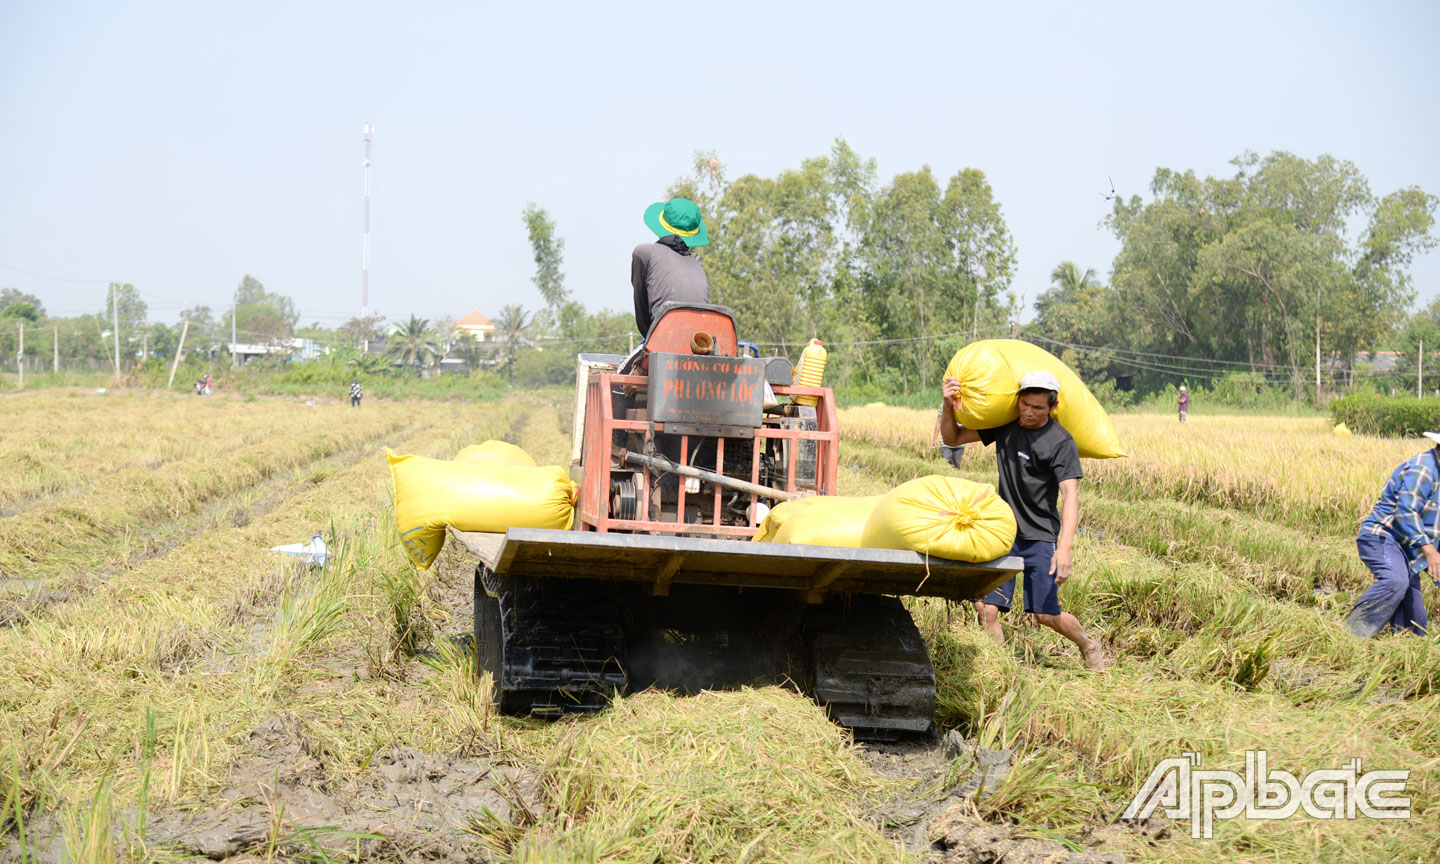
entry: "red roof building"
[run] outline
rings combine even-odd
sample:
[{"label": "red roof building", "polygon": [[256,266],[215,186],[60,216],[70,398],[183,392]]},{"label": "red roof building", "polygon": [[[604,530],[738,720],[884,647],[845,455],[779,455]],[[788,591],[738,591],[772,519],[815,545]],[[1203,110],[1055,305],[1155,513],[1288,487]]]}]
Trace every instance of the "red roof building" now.
[{"label": "red roof building", "polygon": [[496,329],[494,324],[484,315],[477,310],[474,310],[457,321],[455,327],[455,336],[466,334],[474,336],[476,340],[481,342],[490,341]]}]

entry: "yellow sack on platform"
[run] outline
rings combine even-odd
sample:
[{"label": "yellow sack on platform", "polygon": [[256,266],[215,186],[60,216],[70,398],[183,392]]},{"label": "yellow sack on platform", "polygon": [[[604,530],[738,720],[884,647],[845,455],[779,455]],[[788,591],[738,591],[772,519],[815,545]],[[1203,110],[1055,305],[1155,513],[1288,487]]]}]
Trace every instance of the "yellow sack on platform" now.
[{"label": "yellow sack on platform", "polygon": [[398,533],[407,552],[418,568],[427,569],[442,548],[447,524],[459,530],[502,533],[511,527],[569,529],[573,523],[576,486],[559,466],[529,467],[500,464],[494,461],[460,462],[439,460],[410,455],[397,455],[387,448],[386,454],[394,486],[394,507]]},{"label": "yellow sack on platform", "polygon": [[865,547],[909,550],[947,559],[974,562],[988,561],[1007,555],[1013,545],[1017,529],[1013,511],[998,495],[992,486],[952,477],[932,475],[905,482],[881,498],[867,520],[862,537]]},{"label": "yellow sack on platform", "polygon": [[1106,412],[1080,378],[1064,363],[1043,349],[1022,340],[996,340],[974,341],[956,353],[947,367],[945,376],[959,379],[962,406],[954,413],[960,425],[974,429],[991,429],[1007,424],[1019,418],[1017,397],[1018,381],[1026,372],[1042,370],[1054,373],[1060,384],[1059,398],[1053,416],[1075,441],[1080,456],[1090,458],[1113,458],[1125,456],[1124,450],[1108,419]]},{"label": "yellow sack on platform", "polygon": [[536,463],[526,451],[516,445],[493,439],[482,443],[465,447],[454,457],[454,461],[467,462],[489,461],[523,467],[536,467]]},{"label": "yellow sack on platform", "polygon": [[881,496],[857,497],[825,496],[816,495],[781,503],[768,513],[753,541],[833,546],[860,547],[864,524]]}]

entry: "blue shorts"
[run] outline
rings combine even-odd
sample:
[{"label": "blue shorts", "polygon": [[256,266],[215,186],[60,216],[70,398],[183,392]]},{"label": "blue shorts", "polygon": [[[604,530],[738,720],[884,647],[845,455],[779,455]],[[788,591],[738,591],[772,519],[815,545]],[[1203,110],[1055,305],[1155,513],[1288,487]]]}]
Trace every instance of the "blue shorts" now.
[{"label": "blue shorts", "polygon": [[[1009,554],[1024,559],[1024,603],[1026,612],[1053,615],[1061,614],[1061,608],[1058,602],[1058,586],[1049,570],[1057,544],[1052,541],[1032,541],[1017,538]],[[1001,612],[1008,612],[1012,605],[1015,582],[1013,577],[979,601],[998,607]]]}]

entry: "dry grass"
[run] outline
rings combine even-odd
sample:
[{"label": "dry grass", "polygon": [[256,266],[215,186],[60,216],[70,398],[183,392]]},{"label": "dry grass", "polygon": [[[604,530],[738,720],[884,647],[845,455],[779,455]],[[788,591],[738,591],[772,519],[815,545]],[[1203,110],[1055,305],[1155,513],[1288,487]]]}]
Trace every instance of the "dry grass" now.
[{"label": "dry grass", "polygon": [[[471,407],[413,404],[343,415],[275,400],[224,405],[223,448],[184,449],[213,420],[191,401],[136,398],[85,402],[84,422],[54,427],[87,443],[77,451],[34,434],[5,438],[3,457],[47,459],[56,480],[8,487],[16,507],[97,525],[94,536],[77,533],[71,566],[105,571],[87,589],[0,631],[0,858],[52,847],[77,860],[170,860],[146,838],[149,815],[211,807],[236,768],[254,755],[249,733],[273,717],[289,717],[333,784],[360,776],[387,747],[475,756],[533,771],[514,819],[503,823],[472,813],[473,853],[502,860],[685,861],[906,860],[864,813],[898,788],[870,773],[838,729],[801,695],[773,688],[681,698],[652,692],[623,700],[602,716],[545,726],[496,716],[467,656],[441,635],[467,629],[434,600],[444,568],[417,574],[396,544],[379,441],[441,458],[490,436],[519,442],[541,462],[564,463],[569,446],[566,400],[530,397]],[[941,720],[992,747],[1017,747],[1017,768],[993,796],[965,802],[955,818],[983,818],[1082,845],[1094,826],[1113,821],[1155,762],[1198,748],[1208,767],[1237,767],[1254,746],[1296,774],[1362,756],[1367,767],[1410,767],[1415,817],[1405,823],[1221,822],[1214,841],[1191,841],[1181,828],[1153,845],[1135,841],[1128,854],[1152,861],[1434,861],[1440,829],[1440,638],[1349,639],[1338,623],[1367,577],[1354,565],[1349,523],[1413,444],[1332,438],[1319,421],[1196,417],[1183,429],[1169,417],[1114,417],[1132,459],[1086,465],[1076,577],[1061,595],[1117,662],[1105,677],[1083,673],[1073,648],[1049,631],[1013,621],[1003,648],[980,636],[967,609],[926,601],[913,604],[937,663]],[[844,412],[841,480],[846,494],[872,494],[923,473],[953,473],[929,447],[932,412],[853,408]],[[125,562],[126,535],[172,531],[215,502],[239,501],[278,476],[273,500],[239,523],[217,523]],[[257,857],[351,860],[335,843],[321,847],[279,808]],[[266,549],[322,531],[334,554],[324,570],[302,569]],[[102,510],[84,484],[96,469],[112,475],[131,503]],[[71,397],[48,394],[9,401],[33,424]],[[994,482],[991,450],[972,447],[961,476]],[[143,430],[160,404],[163,415],[172,444],[147,443]],[[17,550],[33,539],[14,528],[0,554],[29,568]],[[165,499],[144,476],[176,477],[186,494]],[[110,429],[112,462],[84,462]]]}]

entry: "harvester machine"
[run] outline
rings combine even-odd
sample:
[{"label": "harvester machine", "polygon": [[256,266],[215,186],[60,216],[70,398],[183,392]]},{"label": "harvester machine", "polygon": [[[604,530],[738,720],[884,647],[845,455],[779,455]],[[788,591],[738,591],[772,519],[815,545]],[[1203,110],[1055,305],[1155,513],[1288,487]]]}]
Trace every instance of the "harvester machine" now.
[{"label": "harvester machine", "polygon": [[750,542],[771,506],[800,496],[837,494],[839,444],[836,409],[830,388],[797,386],[786,358],[761,358],[753,346],[738,342],[731,310],[714,304],[665,306],[642,345],[629,355],[579,354],[571,470],[580,494],[572,531],[512,528],[506,534],[450,533],[478,558],[474,592],[477,666],[493,676],[495,704],[505,714],[548,717],[601,710],[613,694],[654,686],[693,689],[784,677],[806,687],[834,720],[866,740],[891,740],[927,732],[931,727],[936,687],[927,647],[899,596],[922,595],[964,600],[979,598],[1020,570],[1018,557],[975,564],[943,560],[908,551]]}]

